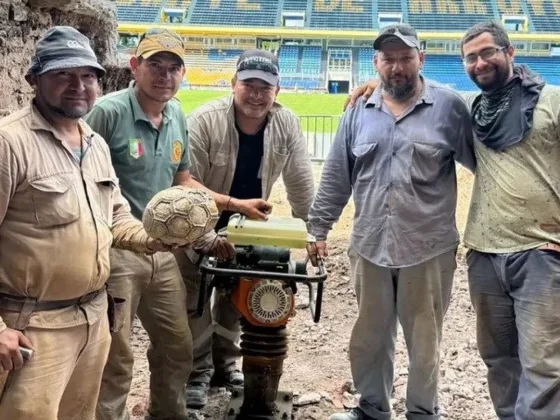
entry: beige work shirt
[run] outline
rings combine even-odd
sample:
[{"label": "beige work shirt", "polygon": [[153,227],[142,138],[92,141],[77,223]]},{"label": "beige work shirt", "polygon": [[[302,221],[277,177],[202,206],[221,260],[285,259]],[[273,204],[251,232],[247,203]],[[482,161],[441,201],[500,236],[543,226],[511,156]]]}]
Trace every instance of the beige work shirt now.
[{"label": "beige work shirt", "polygon": [[[533,128],[524,140],[500,153],[486,146],[481,141],[475,141],[477,164],[469,213],[463,242],[468,247],[481,252],[498,253],[517,252],[535,248],[549,242],[560,244],[560,87],[547,85],[543,89],[533,114]],[[474,97],[467,97],[471,104]]]},{"label": "beige work shirt", "polygon": [[[132,248],[146,239],[141,223],[132,217],[128,203],[121,195],[106,142],[84,122],[80,121],[82,136],[82,157],[81,162],[66,144],[61,134],[46,121],[32,104],[0,121],[0,293],[51,301],[77,298],[103,288],[109,275],[109,250],[115,238],[115,247]],[[63,328],[87,323],[92,324],[106,314],[107,300],[104,293],[89,304],[50,311],[36,312],[32,315],[29,326],[44,328]],[[1,311],[0,316],[0,332],[17,320],[17,314]]]},{"label": "beige work shirt", "polygon": [[[279,104],[275,102],[269,113],[264,135],[264,148],[260,171],[263,199],[268,199],[274,184],[281,175],[284,182],[288,200],[292,210],[293,216],[307,221],[314,194],[314,184],[312,166],[305,137],[302,132],[297,116]],[[235,124],[233,96],[212,101],[202,106],[189,115],[187,125],[192,164],[190,170],[193,176],[209,189],[221,194],[229,194],[235,172],[239,147],[239,137]]]}]

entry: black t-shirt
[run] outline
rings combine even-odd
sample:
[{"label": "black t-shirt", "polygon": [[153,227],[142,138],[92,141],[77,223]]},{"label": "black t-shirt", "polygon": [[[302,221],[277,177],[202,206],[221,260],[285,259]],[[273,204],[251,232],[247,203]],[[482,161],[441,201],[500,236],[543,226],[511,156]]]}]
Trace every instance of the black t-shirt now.
[{"label": "black t-shirt", "polygon": [[[264,132],[267,124],[264,124],[256,134],[250,135],[243,133],[236,123],[236,128],[239,135],[239,147],[235,173],[229,193],[230,196],[239,199],[253,199],[262,197],[262,190],[261,179],[259,175],[263,153],[264,145]],[[223,211],[216,225],[216,231],[226,226],[233,212],[227,211]]]}]

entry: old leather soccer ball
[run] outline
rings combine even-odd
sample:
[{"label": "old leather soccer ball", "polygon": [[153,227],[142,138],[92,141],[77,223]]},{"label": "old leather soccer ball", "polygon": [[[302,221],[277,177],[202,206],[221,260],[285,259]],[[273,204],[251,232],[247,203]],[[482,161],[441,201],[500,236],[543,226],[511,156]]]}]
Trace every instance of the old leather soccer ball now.
[{"label": "old leather soccer ball", "polygon": [[167,245],[185,246],[192,243],[214,228],[218,220],[219,213],[215,201],[209,194],[202,190],[187,188],[180,186],[174,186],[158,193],[150,200],[145,209],[142,221],[145,229],[149,236],[162,242]]}]

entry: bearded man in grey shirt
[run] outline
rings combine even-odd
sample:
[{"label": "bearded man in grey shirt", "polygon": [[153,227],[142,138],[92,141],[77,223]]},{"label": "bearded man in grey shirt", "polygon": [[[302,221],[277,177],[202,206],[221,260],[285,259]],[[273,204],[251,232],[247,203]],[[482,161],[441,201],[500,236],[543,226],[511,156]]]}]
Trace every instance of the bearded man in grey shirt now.
[{"label": "bearded man in grey shirt", "polygon": [[357,391],[361,394],[359,407],[349,412],[331,415],[331,420],[389,420],[391,416],[390,396],[393,382],[393,364],[398,320],[402,326],[408,349],[410,363],[407,392],[407,420],[430,420],[439,418],[438,389],[439,358],[443,319],[449,304],[456,265],[455,255],[459,241],[455,220],[456,196],[456,160],[472,171],[475,166],[472,129],[469,110],[459,95],[420,76],[420,72],[424,59],[416,32],[410,25],[398,24],[383,28],[375,41],[375,67],[382,82],[367,102],[363,102],[345,112],[323,170],[321,182],[309,216],[311,231],[317,238],[316,252],[323,257],[327,255],[326,237],[353,193],[356,211],[348,254],[360,312],[351,334],[349,353],[353,378]]}]

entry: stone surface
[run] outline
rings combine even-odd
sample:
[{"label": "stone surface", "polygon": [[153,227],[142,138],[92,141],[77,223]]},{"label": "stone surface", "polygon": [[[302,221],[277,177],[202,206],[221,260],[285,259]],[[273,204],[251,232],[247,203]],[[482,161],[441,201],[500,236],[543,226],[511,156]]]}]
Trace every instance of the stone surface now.
[{"label": "stone surface", "polygon": [[26,81],[25,77],[36,42],[46,30],[55,25],[68,25],[76,28],[88,37],[100,61],[107,69],[108,73],[102,84],[102,90],[106,92],[126,86],[130,78],[130,72],[127,68],[126,60],[118,56],[116,48],[118,37],[117,33],[116,10],[113,1],[103,0],[0,0],[0,85],[3,89],[3,93],[0,97],[0,116],[6,115],[15,110],[25,106],[32,96],[32,89]]}]

